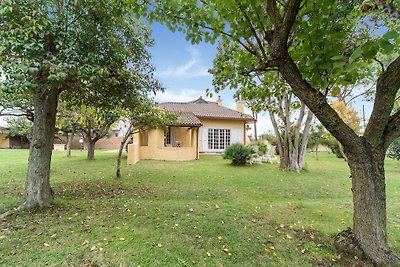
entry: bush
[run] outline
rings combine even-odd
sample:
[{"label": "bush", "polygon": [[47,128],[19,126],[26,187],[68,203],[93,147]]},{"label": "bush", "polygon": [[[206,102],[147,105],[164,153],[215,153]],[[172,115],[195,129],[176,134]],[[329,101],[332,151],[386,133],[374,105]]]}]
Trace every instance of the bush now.
[{"label": "bush", "polygon": [[388,157],[393,159],[400,160],[400,138],[397,139],[396,138],[390,146],[387,153]]},{"label": "bush", "polygon": [[245,165],[247,160],[249,160],[251,156],[254,152],[253,149],[242,144],[237,143],[229,146],[225,149],[223,157],[224,159],[228,159],[232,160],[232,164],[237,166],[244,165]]},{"label": "bush", "polygon": [[262,141],[258,141],[254,144],[256,144],[257,147],[258,145],[258,154],[261,155],[265,155],[267,152],[268,148],[266,143]]}]

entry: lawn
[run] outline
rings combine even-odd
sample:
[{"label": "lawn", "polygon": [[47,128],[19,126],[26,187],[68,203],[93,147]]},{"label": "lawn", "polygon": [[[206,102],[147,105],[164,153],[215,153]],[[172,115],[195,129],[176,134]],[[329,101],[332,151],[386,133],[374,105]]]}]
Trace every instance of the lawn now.
[{"label": "lawn", "polygon": [[[47,210],[26,211],[9,217],[0,223],[0,266],[235,266],[346,266],[360,264],[359,260],[337,253],[332,244],[332,236],[339,231],[351,227],[352,213],[351,183],[346,163],[327,154],[320,155],[319,160],[308,155],[306,166],[307,170],[300,174],[279,171],[277,164],[250,165],[243,167],[234,167],[218,156],[202,156],[200,160],[188,162],[172,162],[144,161],[132,166],[126,166],[122,169],[123,177],[119,179],[114,177],[116,152],[97,151],[94,162],[85,161],[85,152],[73,151],[73,157],[67,159],[62,152],[54,152],[51,179],[56,199],[53,207]],[[0,150],[0,212],[16,207],[22,198],[28,152],[24,150]],[[388,159],[386,166],[388,199],[388,222],[389,242],[395,251],[400,255],[400,163]]]}]

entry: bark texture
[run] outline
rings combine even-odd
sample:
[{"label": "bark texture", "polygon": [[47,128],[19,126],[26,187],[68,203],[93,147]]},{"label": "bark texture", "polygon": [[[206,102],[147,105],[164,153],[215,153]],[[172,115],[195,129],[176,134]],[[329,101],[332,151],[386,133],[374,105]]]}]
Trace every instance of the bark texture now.
[{"label": "bark texture", "polygon": [[50,186],[50,168],[53,145],[58,97],[58,92],[55,90],[40,90],[34,94],[34,120],[32,138],[30,148],[27,178],[25,186],[24,203],[22,204],[23,208],[29,208],[34,206],[49,207],[53,199],[53,192]]},{"label": "bark texture", "polygon": [[117,163],[117,168],[116,175],[117,177],[121,177],[121,166],[122,156],[123,150],[126,144],[126,143],[131,136],[132,136],[133,132],[133,125],[132,122],[127,130],[125,135],[122,141],[121,142],[118,154]]},{"label": "bark texture", "polygon": [[75,132],[73,131],[68,135],[67,140],[66,151],[66,155],[67,157],[71,157],[71,152],[72,144],[75,134]]},{"label": "bark texture", "polygon": [[353,229],[354,237],[368,258],[372,259],[377,265],[387,265],[396,266],[399,262],[399,258],[394,255],[387,244],[386,221],[386,196],[384,164],[385,152],[383,148],[373,148],[364,138],[357,153],[351,152],[347,152],[349,165],[352,177],[353,205],[354,205],[353,224]]},{"label": "bark texture", "polygon": [[97,140],[93,140],[89,138],[87,141],[87,151],[88,149],[87,158],[89,160],[94,160],[95,146],[95,142],[96,144]]},{"label": "bark texture", "polygon": [[[313,114],[310,110],[306,112],[306,107],[302,102],[296,124],[293,126],[290,119],[291,112],[291,104],[292,96],[290,96],[287,92],[280,105],[279,119],[283,122],[284,128],[284,134],[280,130],[278,124],[275,118],[275,113],[271,111],[270,113],[270,117],[277,140],[277,145],[280,156],[280,168],[283,170],[300,172],[304,167],[304,162],[310,128],[313,118]],[[291,130],[294,129],[294,132]]]}]

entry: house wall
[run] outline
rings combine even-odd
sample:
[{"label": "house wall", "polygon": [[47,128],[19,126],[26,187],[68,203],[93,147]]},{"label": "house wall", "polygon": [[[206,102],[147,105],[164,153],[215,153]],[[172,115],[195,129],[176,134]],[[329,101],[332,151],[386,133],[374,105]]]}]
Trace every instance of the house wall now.
[{"label": "house wall", "polygon": [[1,133],[0,136],[0,148],[10,148],[10,144],[9,139],[7,134],[5,134]]},{"label": "house wall", "polygon": [[237,143],[246,144],[245,130],[244,129],[245,125],[245,121],[235,120],[211,119],[200,119],[203,125],[200,129],[199,136],[199,152],[204,153],[222,153],[224,149],[208,149],[208,129],[211,128],[226,129],[230,129],[231,133],[231,137],[230,144]]},{"label": "house wall", "polygon": [[181,147],[164,147],[164,129],[152,129],[148,131],[148,142],[146,146],[140,142],[146,138],[142,136],[146,133],[141,133],[135,134],[133,143],[128,146],[128,155],[127,164],[134,164],[141,160],[151,159],[154,160],[173,160],[180,161],[193,160],[198,158],[197,143],[197,128],[193,128],[177,127],[175,134],[175,140],[181,141]]}]

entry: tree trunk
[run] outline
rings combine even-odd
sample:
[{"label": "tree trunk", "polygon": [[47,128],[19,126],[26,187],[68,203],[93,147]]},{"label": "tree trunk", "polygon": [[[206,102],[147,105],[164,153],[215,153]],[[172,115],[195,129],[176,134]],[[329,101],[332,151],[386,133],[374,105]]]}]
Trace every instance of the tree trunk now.
[{"label": "tree trunk", "polygon": [[285,165],[284,160],[284,156],[283,145],[281,136],[278,125],[276,121],[274,116],[276,115],[270,111],[269,110],[269,114],[271,122],[273,126],[275,135],[277,139],[277,145],[279,153],[280,161],[280,168],[283,169]]},{"label": "tree trunk", "polygon": [[75,132],[73,131],[68,135],[67,142],[66,151],[66,155],[67,157],[71,157],[71,150],[72,144],[75,134]]},{"label": "tree trunk", "polygon": [[258,139],[257,126],[257,122],[256,124],[258,117],[258,116],[257,112],[253,111],[253,118],[256,120],[253,125],[254,127],[254,139],[257,143]]},{"label": "tree trunk", "polygon": [[298,163],[299,161],[299,166],[300,170],[303,170],[304,166],[305,157],[307,150],[307,146],[309,137],[309,133],[311,128],[312,121],[314,117],[314,115],[309,109],[307,114],[306,121],[304,126],[302,139],[300,149]]},{"label": "tree trunk", "polygon": [[117,161],[117,169],[116,173],[117,177],[120,177],[121,175],[121,161],[123,150],[127,141],[129,138],[133,133],[133,123],[131,122],[129,127],[121,143],[119,150]]},{"label": "tree trunk", "polygon": [[364,253],[378,265],[388,265],[397,266],[399,263],[399,258],[394,255],[387,245],[386,218],[386,197],[385,184],[384,163],[385,153],[384,149],[374,149],[365,141],[359,152],[346,153],[348,157],[348,162],[352,177],[353,205],[354,205],[353,226],[353,231],[354,237]]},{"label": "tree trunk", "polygon": [[87,157],[88,160],[94,160],[95,146],[96,141],[94,141],[89,138],[87,140],[87,148],[88,152]]},{"label": "tree trunk", "polygon": [[56,115],[58,100],[58,92],[55,90],[42,90],[34,94],[34,118],[32,138],[30,146],[30,152],[29,156],[27,177],[25,187],[24,202],[22,205],[23,208],[27,208],[35,206],[46,207],[50,206],[53,199],[53,192],[50,186],[50,168],[53,145],[55,128]]}]

